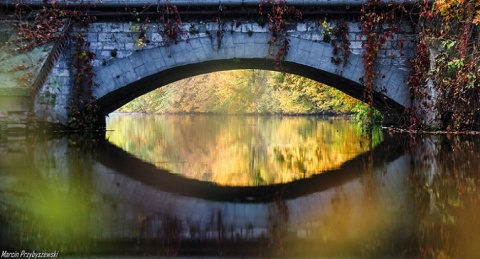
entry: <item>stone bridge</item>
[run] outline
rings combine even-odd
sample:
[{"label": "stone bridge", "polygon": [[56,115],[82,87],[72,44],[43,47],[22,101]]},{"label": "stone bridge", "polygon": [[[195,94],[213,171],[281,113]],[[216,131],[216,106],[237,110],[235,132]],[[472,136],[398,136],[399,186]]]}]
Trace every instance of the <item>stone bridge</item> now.
[{"label": "stone bridge", "polygon": [[[258,10],[260,1],[189,1],[176,0],[153,4],[149,1],[110,1],[90,2],[89,13],[96,18],[85,27],[75,24],[64,28],[66,35],[81,34],[90,44],[89,48],[95,55],[91,61],[95,75],[93,79],[97,86],[93,90],[100,126],[105,123],[105,116],[137,97],[172,82],[200,74],[233,69],[259,69],[276,70],[272,55],[277,54],[278,46],[271,47],[268,43],[272,38],[268,23]],[[364,1],[352,0],[332,1],[312,0],[292,1],[287,2],[303,13],[302,19],[287,20],[285,37],[289,42],[289,50],[280,65],[282,71],[307,77],[336,88],[355,98],[363,99],[364,87],[363,83],[364,67],[362,60],[363,53],[360,16],[360,9]],[[409,20],[397,20],[394,24],[384,25],[384,31],[394,32],[381,47],[377,61],[378,72],[375,83],[374,106],[386,116],[385,124],[397,124],[404,108],[410,105],[408,89],[406,81],[409,71],[407,61],[413,55],[415,46],[412,42],[415,32]],[[64,125],[68,123],[76,71],[73,67],[72,42],[69,37],[63,37],[53,47],[45,65],[44,74],[37,76],[42,79],[35,93],[33,109],[38,121]],[[336,38],[333,31],[339,23],[346,23],[348,29],[343,38],[351,53],[345,63],[342,55],[334,54],[340,47],[334,43]],[[169,25],[165,21],[155,21],[166,16],[162,8],[176,5],[175,18]],[[66,8],[79,8],[82,4],[76,1],[58,1]],[[43,1],[22,1],[33,10],[44,6]],[[175,37],[168,37],[166,31],[173,26],[178,26]],[[270,12],[269,6],[264,3],[263,12]],[[15,1],[5,1],[7,6],[12,6]],[[49,98],[54,100],[44,101]]]}]

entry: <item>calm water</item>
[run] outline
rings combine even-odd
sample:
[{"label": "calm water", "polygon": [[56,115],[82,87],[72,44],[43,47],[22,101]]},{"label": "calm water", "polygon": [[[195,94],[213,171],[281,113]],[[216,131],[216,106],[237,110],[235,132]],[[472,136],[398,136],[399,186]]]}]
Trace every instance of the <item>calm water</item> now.
[{"label": "calm water", "polygon": [[156,116],[111,114],[106,135],[85,137],[69,136],[47,139],[35,136],[3,136],[0,145],[0,249],[9,252],[56,252],[60,255],[113,255],[168,256],[184,255],[276,257],[280,256],[341,257],[443,257],[474,258],[480,256],[480,182],[480,140],[478,136],[403,135],[384,132],[375,133],[372,149],[355,124],[346,120],[308,117],[206,116]]}]

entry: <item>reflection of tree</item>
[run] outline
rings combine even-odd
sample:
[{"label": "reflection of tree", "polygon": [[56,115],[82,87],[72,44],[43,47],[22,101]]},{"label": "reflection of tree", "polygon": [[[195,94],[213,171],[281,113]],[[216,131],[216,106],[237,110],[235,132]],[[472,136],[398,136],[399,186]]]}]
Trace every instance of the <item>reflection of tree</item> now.
[{"label": "reflection of tree", "polygon": [[345,162],[368,150],[368,146],[362,145],[363,137],[352,123],[342,120],[319,120],[314,118],[296,117],[219,116],[218,116],[111,116],[109,124],[113,131],[109,131],[107,135],[111,142],[142,159],[169,170],[191,178],[212,181],[221,185],[262,185],[287,182],[307,177],[340,167]]},{"label": "reflection of tree", "polygon": [[269,245],[277,256],[285,253],[287,249],[285,242],[288,237],[289,217],[290,216],[289,209],[286,203],[282,198],[280,193],[276,192],[275,195],[274,202],[268,206],[269,237]]},{"label": "reflection of tree", "polygon": [[180,249],[182,238],[181,233],[182,235],[182,227],[181,222],[178,218],[174,218],[168,215],[164,215],[162,221],[162,236],[164,253],[168,256],[176,256]]},{"label": "reflection of tree", "polygon": [[434,258],[478,258],[480,254],[480,237],[478,216],[480,212],[480,194],[478,170],[480,167],[478,138],[463,136],[457,136],[448,139],[442,136],[418,138],[417,136],[410,136],[410,151],[413,167],[410,179],[417,211],[418,223],[418,247],[422,256]]}]

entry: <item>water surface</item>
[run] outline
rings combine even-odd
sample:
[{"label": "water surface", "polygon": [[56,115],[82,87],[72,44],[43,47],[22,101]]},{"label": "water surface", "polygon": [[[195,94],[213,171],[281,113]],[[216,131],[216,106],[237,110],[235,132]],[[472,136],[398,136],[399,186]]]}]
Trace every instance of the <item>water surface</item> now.
[{"label": "water surface", "polygon": [[113,144],[143,160],[181,176],[231,186],[244,186],[265,185],[289,182],[338,168],[344,163],[366,152],[369,146],[356,123],[333,118],[262,116],[182,115],[129,115],[113,114],[109,117],[106,137]]},{"label": "water surface", "polygon": [[478,245],[480,241],[479,203],[480,143],[477,136],[427,136],[378,133],[372,151],[354,123],[345,120],[308,117],[178,116],[113,115],[109,118],[107,134],[99,136],[65,136],[57,138],[3,136],[0,145],[0,247],[6,251],[56,251],[61,255],[111,255],[164,256],[187,255],[276,257],[280,256],[341,257],[443,257],[474,258],[480,256]]}]

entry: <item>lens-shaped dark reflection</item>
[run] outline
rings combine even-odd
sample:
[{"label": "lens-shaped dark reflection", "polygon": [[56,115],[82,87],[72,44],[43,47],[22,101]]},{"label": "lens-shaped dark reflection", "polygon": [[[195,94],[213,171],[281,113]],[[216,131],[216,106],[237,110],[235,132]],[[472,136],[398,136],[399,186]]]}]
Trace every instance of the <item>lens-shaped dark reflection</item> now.
[{"label": "lens-shaped dark reflection", "polygon": [[[401,155],[402,151],[400,148],[392,148],[391,138],[387,138],[387,140],[377,145],[375,149],[368,153],[362,154],[342,164],[341,168],[331,170],[305,178],[289,182],[268,185],[250,186],[225,186],[206,181],[184,177],[178,174],[172,174],[167,170],[159,168],[141,159],[134,156],[109,142],[102,142],[99,147],[96,160],[103,165],[131,178],[162,191],[209,200],[219,201],[255,203],[272,202],[280,195],[282,199],[291,199],[322,191],[339,186],[363,175],[365,171],[366,163],[371,156],[375,156],[382,163],[389,162]],[[376,167],[377,162],[371,164]]]},{"label": "lens-shaped dark reflection", "polygon": [[[314,175],[339,168],[344,163],[368,151],[369,145],[357,124],[345,120],[335,119],[319,119],[310,117],[242,116],[215,116],[205,115],[185,116],[124,115],[114,114],[109,117],[107,137],[110,142],[138,157],[161,168],[188,178],[212,182],[219,185],[232,186],[252,186],[278,184],[308,178]],[[376,144],[381,141],[381,135],[376,135]]]},{"label": "lens-shaped dark reflection", "polygon": [[[7,252],[21,251],[56,252],[60,255],[165,256],[182,255],[300,257],[427,257],[478,258],[480,236],[478,218],[480,211],[479,158],[480,142],[479,138],[391,135],[386,134],[383,141],[371,151],[345,163],[337,170],[288,183],[254,187],[225,187],[168,173],[171,178],[164,178],[163,171],[109,143],[88,138],[68,138],[41,140],[34,138],[0,140],[0,247]],[[269,199],[231,200],[201,195],[215,185],[220,196],[230,193],[240,195],[246,190],[253,190]],[[145,175],[158,176],[158,181],[167,183],[175,177],[174,191],[156,186],[152,178],[144,179],[138,176]],[[188,190],[200,190],[189,195]]]}]

